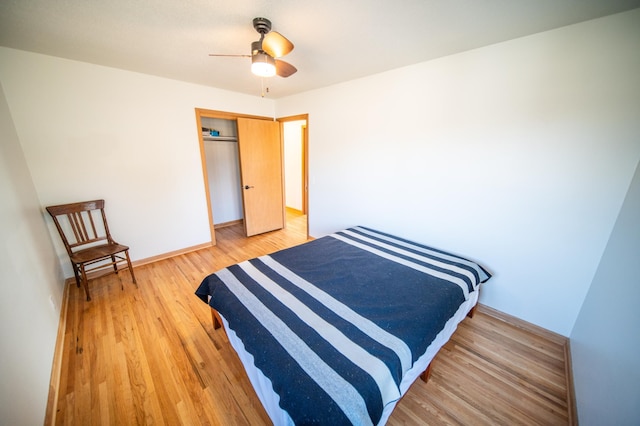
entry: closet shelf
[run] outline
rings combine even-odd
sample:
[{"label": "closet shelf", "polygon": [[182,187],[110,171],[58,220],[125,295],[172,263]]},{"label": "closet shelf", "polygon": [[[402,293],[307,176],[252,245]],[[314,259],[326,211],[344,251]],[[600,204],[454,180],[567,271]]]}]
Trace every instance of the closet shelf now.
[{"label": "closet shelf", "polygon": [[210,135],[204,136],[203,134],[203,140],[206,141],[222,141],[237,142],[237,137],[233,136],[208,136]]}]

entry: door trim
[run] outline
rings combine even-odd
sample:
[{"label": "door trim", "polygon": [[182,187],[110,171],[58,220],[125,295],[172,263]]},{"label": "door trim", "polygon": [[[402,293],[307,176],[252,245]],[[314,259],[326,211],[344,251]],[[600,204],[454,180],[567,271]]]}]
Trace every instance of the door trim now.
[{"label": "door trim", "polygon": [[[280,123],[281,127],[282,142],[284,145],[284,133],[282,126],[284,122],[304,120],[306,124],[304,125],[302,134],[303,138],[302,144],[303,156],[302,166],[303,182],[304,187],[302,205],[303,203],[303,212],[306,216],[306,226],[307,240],[309,237],[309,199],[308,168],[309,170],[308,141],[309,114],[301,114],[297,115],[275,118]],[[284,179],[286,179],[286,172],[284,175]],[[286,219],[285,221],[285,227],[286,225]]]}]

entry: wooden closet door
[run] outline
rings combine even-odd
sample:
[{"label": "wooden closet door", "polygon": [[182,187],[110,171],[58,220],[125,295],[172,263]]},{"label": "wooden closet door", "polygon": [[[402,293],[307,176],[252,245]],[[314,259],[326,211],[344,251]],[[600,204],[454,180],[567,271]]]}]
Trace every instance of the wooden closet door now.
[{"label": "wooden closet door", "polygon": [[246,235],[250,236],[282,228],[284,227],[283,169],[282,150],[279,122],[266,120],[238,118],[238,142],[244,213],[244,223]]}]

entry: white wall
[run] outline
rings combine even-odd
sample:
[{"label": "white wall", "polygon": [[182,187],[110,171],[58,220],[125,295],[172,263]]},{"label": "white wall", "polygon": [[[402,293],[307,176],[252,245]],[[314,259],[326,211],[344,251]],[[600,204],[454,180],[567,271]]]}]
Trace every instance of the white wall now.
[{"label": "white wall", "polygon": [[303,151],[303,142],[302,133],[303,127],[306,123],[306,120],[296,120],[283,123],[284,156],[285,178],[285,198],[286,206],[295,209],[303,211],[303,161],[302,157]]},{"label": "white wall", "polygon": [[316,237],[357,223],[378,228],[478,259],[495,274],[482,293],[480,302],[568,337],[597,267],[640,156],[640,8],[636,10],[471,51],[279,100],[276,109],[278,116],[309,113],[310,233]]},{"label": "white wall", "polygon": [[638,328],[640,324],[640,311],[637,305],[640,295],[640,170],[639,164],[603,256],[571,334],[571,348],[575,388],[579,421],[582,426],[607,424],[624,425],[637,424],[640,417],[640,335]]},{"label": "white wall", "polygon": [[[273,116],[275,101],[141,74],[4,48],[0,48],[0,78],[13,119],[40,201],[45,205],[104,197],[111,231],[115,238],[130,246],[133,260],[142,259],[208,242],[210,234],[195,114],[195,107],[256,115]],[[55,234],[58,252],[67,277],[72,275],[64,251]]]},{"label": "white wall", "polygon": [[63,288],[62,272],[46,226],[43,213],[15,129],[3,91],[0,89],[0,286],[1,294],[0,305],[0,425],[41,425],[44,419]]}]

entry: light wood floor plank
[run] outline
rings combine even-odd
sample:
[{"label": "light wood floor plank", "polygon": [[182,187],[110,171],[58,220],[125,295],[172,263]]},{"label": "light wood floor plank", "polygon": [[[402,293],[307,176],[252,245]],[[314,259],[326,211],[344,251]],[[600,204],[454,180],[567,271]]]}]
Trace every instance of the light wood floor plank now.
[{"label": "light wood floor plank", "polygon": [[[270,421],[251,386],[242,366],[222,330],[213,330],[209,308],[193,294],[205,275],[232,264],[304,242],[306,238],[306,217],[289,212],[287,229],[248,238],[244,237],[241,224],[216,229],[217,246],[180,255],[136,268],[137,286],[132,283],[128,272],[91,279],[92,301],[86,302],[83,290],[72,285],[68,291],[66,329],[61,335],[63,347],[55,424],[66,425],[116,424],[199,425],[269,425]],[[532,332],[525,327],[510,323],[507,316],[477,312],[473,319],[465,319],[434,361],[430,383],[417,380],[400,402],[389,420],[388,425],[421,425],[568,424],[565,349],[562,338],[549,334]]]}]

